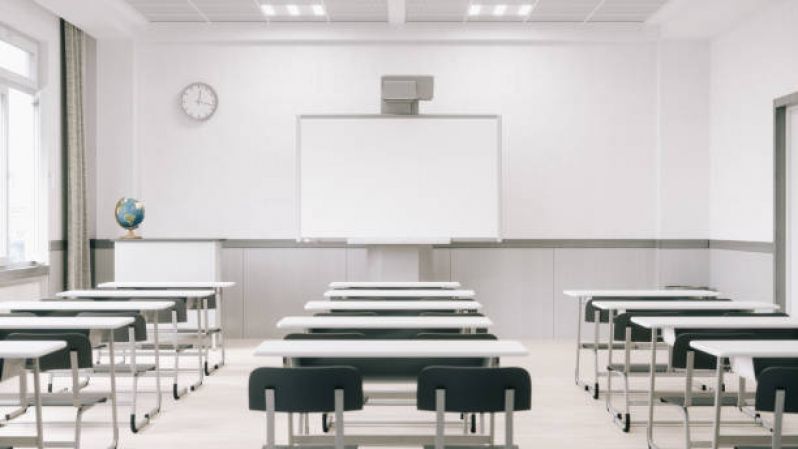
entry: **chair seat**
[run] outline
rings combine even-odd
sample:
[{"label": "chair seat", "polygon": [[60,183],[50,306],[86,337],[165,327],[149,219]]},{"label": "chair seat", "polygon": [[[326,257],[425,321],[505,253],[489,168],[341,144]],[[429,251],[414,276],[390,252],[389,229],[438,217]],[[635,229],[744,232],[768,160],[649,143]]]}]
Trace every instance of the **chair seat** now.
[{"label": "chair seat", "polygon": [[[734,449],[772,449],[772,447],[770,446],[735,446]],[[798,449],[798,446],[782,446],[782,449]]]},{"label": "chair seat", "polygon": [[[319,445],[294,445],[290,446],[284,445],[275,445],[274,448],[277,449],[335,449],[335,446]],[[346,445],[344,449],[358,449],[358,445]],[[268,449],[266,445],[262,445],[262,449]],[[451,446],[447,446],[448,448],[452,448]]]},{"label": "chair seat", "polygon": [[[587,342],[579,344],[582,349],[594,349],[597,345],[594,343],[590,343]],[[613,349],[621,350],[625,348],[624,343],[613,343]],[[609,346],[607,343],[598,343],[598,350],[607,350]]]},{"label": "chair seat", "polygon": [[[696,407],[714,407],[715,403],[715,397],[713,396],[692,397],[691,406]],[[675,396],[671,397],[664,397],[659,399],[663,403],[684,407],[685,402],[685,398],[681,396]],[[728,395],[723,397],[722,402],[722,406],[732,407],[737,405],[738,400],[737,396]]]},{"label": "chair seat", "polygon": [[[650,364],[630,364],[629,369],[629,373],[650,373]],[[612,364],[607,366],[608,371],[620,372],[624,372],[626,365],[618,363],[619,364]],[[657,364],[655,369],[657,373],[663,373],[667,372],[668,368],[668,364]]]},{"label": "chair seat", "polygon": [[[154,364],[135,364],[135,373],[143,373],[152,371],[156,368]],[[130,373],[133,365],[129,364],[116,364],[115,369],[116,373]],[[110,373],[110,365],[104,364],[102,365],[95,365],[94,370],[95,373]]]},{"label": "chair seat", "polygon": [[[445,447],[447,449],[503,449],[507,447],[506,445],[467,445],[469,446],[463,445],[450,445],[446,444]],[[425,445],[423,449],[433,449],[436,447],[433,445]],[[517,445],[512,445],[512,449],[517,449],[520,447]]]},{"label": "chair seat", "polygon": [[[74,406],[74,402],[72,398],[57,398],[44,396],[41,398],[42,406],[49,407],[70,407]],[[83,407],[91,406],[107,402],[107,398],[103,397],[80,397],[78,400],[79,405]],[[34,398],[30,397],[28,401],[28,406],[34,406]]]}]

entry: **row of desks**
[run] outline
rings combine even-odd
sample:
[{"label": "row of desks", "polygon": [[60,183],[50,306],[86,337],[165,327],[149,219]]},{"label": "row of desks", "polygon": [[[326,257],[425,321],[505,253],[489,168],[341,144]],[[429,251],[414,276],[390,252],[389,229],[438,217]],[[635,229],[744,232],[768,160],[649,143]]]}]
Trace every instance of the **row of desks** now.
[{"label": "row of desks", "polygon": [[[613,317],[628,310],[637,312],[654,311],[668,312],[691,311],[778,311],[777,305],[759,302],[705,300],[717,297],[718,293],[699,290],[658,290],[652,291],[630,290],[585,290],[581,291],[565,291],[566,297],[579,299],[580,314],[578,319],[577,360],[577,383],[579,383],[579,354],[585,343],[581,341],[582,310],[586,301],[593,298],[592,306],[597,310],[609,312],[609,335],[606,344],[602,346],[599,341],[600,319],[595,320],[595,338],[590,347],[596,354],[601,347],[608,351],[608,364],[612,364],[612,353],[615,346],[612,335]],[[649,447],[657,447],[653,441],[654,411],[656,402],[657,352],[657,338],[660,334],[666,345],[673,346],[679,330],[721,330],[798,329],[798,320],[787,317],[676,316],[638,316],[631,319],[632,324],[651,330],[649,378],[647,401],[648,412],[647,433]],[[741,441],[757,441],[754,437],[721,435],[721,416],[723,388],[724,359],[730,360],[732,370],[743,378],[754,379],[753,358],[798,358],[798,341],[788,340],[773,341],[751,340],[696,340],[691,342],[691,348],[717,357],[718,363],[715,375],[713,431],[711,441],[702,444],[715,448]],[[661,301],[656,299],[679,297],[694,299]],[[598,364],[596,363],[596,388],[598,384]],[[623,298],[639,298],[634,301],[624,301]],[[606,300],[599,300],[604,297],[613,298]]]}]

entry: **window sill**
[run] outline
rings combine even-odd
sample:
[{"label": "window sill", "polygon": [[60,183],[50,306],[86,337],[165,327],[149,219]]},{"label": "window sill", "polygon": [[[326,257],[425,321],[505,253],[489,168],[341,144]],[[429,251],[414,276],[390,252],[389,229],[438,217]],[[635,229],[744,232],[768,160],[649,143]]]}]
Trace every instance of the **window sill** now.
[{"label": "window sill", "polygon": [[48,275],[50,270],[50,266],[33,262],[26,262],[28,263],[23,263],[0,267],[0,285],[3,284],[15,282],[22,280],[31,279]]}]

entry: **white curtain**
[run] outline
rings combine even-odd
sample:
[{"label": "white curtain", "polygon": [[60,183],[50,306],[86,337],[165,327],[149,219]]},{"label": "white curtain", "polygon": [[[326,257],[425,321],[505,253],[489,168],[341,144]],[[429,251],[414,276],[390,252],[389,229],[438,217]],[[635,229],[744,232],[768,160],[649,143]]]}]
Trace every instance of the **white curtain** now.
[{"label": "white curtain", "polygon": [[62,20],[62,95],[64,147],[63,152],[65,171],[65,200],[67,255],[65,275],[67,289],[91,288],[91,275],[90,246],[88,230],[86,161],[83,106],[85,40],[83,31]]}]

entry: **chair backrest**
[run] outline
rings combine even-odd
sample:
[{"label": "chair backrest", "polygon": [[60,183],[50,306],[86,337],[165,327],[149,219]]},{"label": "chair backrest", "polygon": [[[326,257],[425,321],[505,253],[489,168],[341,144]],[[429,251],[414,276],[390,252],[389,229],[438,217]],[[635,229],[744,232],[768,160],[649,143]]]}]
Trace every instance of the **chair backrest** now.
[{"label": "chair backrest", "polygon": [[690,343],[695,340],[748,340],[757,338],[756,333],[733,331],[713,331],[709,332],[698,332],[682,333],[677,335],[672,350],[671,364],[673,368],[682,369],[687,369],[687,354],[692,351],[694,355],[693,369],[715,369],[717,365],[717,358],[709,354],[699,351],[695,351],[690,347]]},{"label": "chair backrest", "polygon": [[431,366],[420,372],[417,383],[417,409],[427,411],[436,411],[436,390],[445,389],[445,411],[467,413],[489,413],[506,411],[505,399],[508,388],[514,390],[514,399],[513,410],[529,410],[531,406],[531,380],[528,372],[521,368],[484,368]]},{"label": "chair backrest", "polygon": [[[103,311],[99,312],[81,312],[76,316],[87,317],[129,317],[134,318],[134,322],[127,328],[121,328],[114,331],[113,334],[114,342],[129,342],[129,329],[131,326],[134,330],[134,337],[136,342],[146,341],[147,337],[147,333],[146,322],[142,314],[135,312],[116,312]],[[105,336],[103,340],[107,340]]]},{"label": "chair backrest", "polygon": [[91,344],[87,336],[79,333],[61,332],[16,332],[7,336],[5,340],[18,341],[20,340],[25,341],[33,340],[40,341],[63,341],[67,344],[65,348],[45,356],[40,359],[40,368],[42,371],[71,369],[70,352],[77,352],[78,369],[93,368]]},{"label": "chair backrest", "polygon": [[362,339],[366,339],[366,334],[355,332],[343,332],[335,333],[331,332],[329,333],[294,333],[284,336],[284,340],[339,340]]},{"label": "chair backrest", "polygon": [[785,390],[785,403],[784,412],[789,413],[798,413],[798,367],[769,367],[761,372],[757,379],[757,387],[755,401],[755,410],[760,411],[773,412],[775,409],[775,398],[777,390]]},{"label": "chair backrest", "polygon": [[483,317],[486,316],[482,313],[470,311],[463,313],[453,311],[449,312],[443,311],[423,311],[419,313],[420,316],[435,317],[461,317],[464,315],[471,317]]},{"label": "chair backrest", "polygon": [[626,329],[631,327],[631,342],[651,342],[651,330],[637,325],[631,322],[633,317],[654,316],[671,316],[678,315],[678,312],[662,311],[647,311],[641,312],[632,311],[625,312],[615,316],[613,325],[613,339],[616,341],[625,341],[626,337]]},{"label": "chair backrest", "polygon": [[335,410],[335,390],[344,390],[344,411],[362,410],[364,403],[361,374],[353,367],[332,366],[330,367],[296,368],[280,368],[268,367],[255,369],[249,376],[249,410],[266,411],[265,391],[272,388],[275,393],[275,411],[295,413],[316,413],[331,412]]},{"label": "chair backrest", "polygon": [[492,334],[486,333],[477,333],[471,334],[451,333],[425,332],[416,333],[415,339],[430,340],[498,340],[498,337]]},{"label": "chair backrest", "polygon": [[330,312],[322,312],[314,313],[314,316],[325,317],[323,316],[336,317],[359,317],[378,316],[377,312],[371,311],[332,311]]},{"label": "chair backrest", "polygon": [[723,317],[724,316],[745,317],[788,317],[789,314],[781,312],[755,313],[757,312],[741,312],[737,311],[733,312],[724,313]]},{"label": "chair backrest", "polygon": [[136,298],[136,301],[154,301],[158,302],[165,301],[171,301],[175,304],[173,308],[166,310],[157,312],[156,316],[157,316],[158,323],[172,323],[172,315],[173,311],[176,311],[177,319],[178,322],[183,323],[187,321],[187,315],[188,313],[186,300],[181,298],[175,299],[144,298]]},{"label": "chair backrest", "polygon": [[[652,298],[642,297],[609,297],[593,298],[586,303],[585,310],[585,322],[591,323],[595,322],[595,313],[600,310],[594,307],[592,303],[595,301],[648,301],[652,300],[663,301],[692,300],[701,299],[703,298],[686,297],[678,295],[678,289],[674,289],[674,296]],[[607,323],[609,319],[609,311],[601,310],[600,313],[600,323]],[[731,301],[731,299],[721,298],[705,298],[720,301]]]}]

